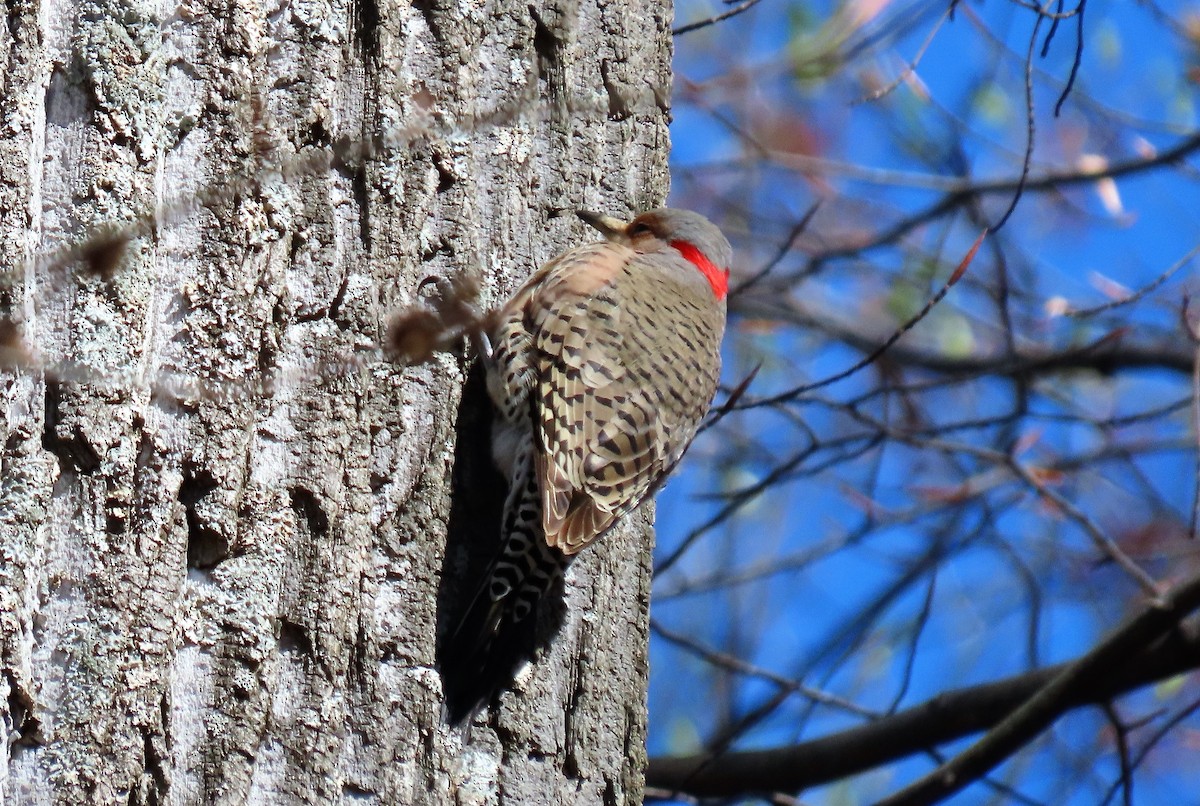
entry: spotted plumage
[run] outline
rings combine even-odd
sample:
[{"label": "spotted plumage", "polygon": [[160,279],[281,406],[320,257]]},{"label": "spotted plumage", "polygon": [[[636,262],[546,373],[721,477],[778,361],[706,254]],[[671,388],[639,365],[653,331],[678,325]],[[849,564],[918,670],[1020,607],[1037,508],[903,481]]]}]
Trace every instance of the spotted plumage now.
[{"label": "spotted plumage", "polygon": [[597,539],[654,491],[686,450],[715,393],[720,367],[719,348],[725,324],[725,291],[732,251],[718,229],[697,213],[663,208],[640,215],[628,223],[589,213],[579,214],[605,235],[605,240],[570,249],[537,271],[497,313],[483,341],[489,394],[494,405],[493,458],[510,483],[502,526],[502,548],[486,582],[453,638],[459,649],[454,656],[469,666],[483,664],[491,643],[506,626],[526,619],[576,553]]}]

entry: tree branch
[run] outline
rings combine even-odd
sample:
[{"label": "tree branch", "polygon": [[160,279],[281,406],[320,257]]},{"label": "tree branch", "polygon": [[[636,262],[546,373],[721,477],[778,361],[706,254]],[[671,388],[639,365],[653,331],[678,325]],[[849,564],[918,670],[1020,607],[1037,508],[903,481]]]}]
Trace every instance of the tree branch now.
[{"label": "tree branch", "polygon": [[[1193,620],[1164,635],[1179,614],[1200,604],[1200,580],[1191,580],[1170,598],[1174,606],[1147,606],[1095,650],[1077,660],[974,687],[950,691],[914,707],[860,727],[795,745],[764,750],[727,753],[714,761],[708,754],[650,759],[646,786],[703,797],[726,797],[764,791],[794,792],[866,771],[995,726],[1077,668],[1086,665],[1086,673],[1072,675],[1073,686],[1055,692],[1058,696],[1042,721],[1045,725],[1067,710],[1107,701],[1121,694],[1200,667],[1200,621]],[[1140,641],[1151,644],[1139,652],[1122,651],[1114,662],[1111,647]],[[1094,661],[1101,655],[1107,660],[1101,665]]]},{"label": "tree branch", "polygon": [[[1091,370],[1105,374],[1127,369],[1158,368],[1190,374],[1193,368],[1194,352],[1191,345],[1180,340],[1153,342],[1128,338],[1125,330],[1118,330],[1091,344],[1053,348],[1022,347],[1011,353],[947,355],[898,343],[889,348],[886,359],[895,364],[921,368],[950,375],[998,375],[1008,377],[1028,377],[1072,370]],[[745,295],[731,303],[731,313],[753,319],[779,321],[798,326],[816,329],[852,347],[867,352],[877,350],[883,338],[847,323],[843,325],[831,318],[802,310],[776,292],[773,296],[754,294]]]}]

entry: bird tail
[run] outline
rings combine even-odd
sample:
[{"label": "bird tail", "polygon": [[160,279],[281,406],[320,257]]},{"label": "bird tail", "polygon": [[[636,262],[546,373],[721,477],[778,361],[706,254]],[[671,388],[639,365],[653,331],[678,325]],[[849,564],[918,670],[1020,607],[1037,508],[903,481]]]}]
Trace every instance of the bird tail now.
[{"label": "bird tail", "polygon": [[445,718],[449,724],[458,724],[468,719],[499,688],[509,683],[522,662],[533,656],[539,641],[539,608],[560,580],[572,557],[547,544],[542,531],[537,483],[531,472],[514,487],[505,506],[502,547],[457,625],[441,643],[437,658],[445,696]]}]

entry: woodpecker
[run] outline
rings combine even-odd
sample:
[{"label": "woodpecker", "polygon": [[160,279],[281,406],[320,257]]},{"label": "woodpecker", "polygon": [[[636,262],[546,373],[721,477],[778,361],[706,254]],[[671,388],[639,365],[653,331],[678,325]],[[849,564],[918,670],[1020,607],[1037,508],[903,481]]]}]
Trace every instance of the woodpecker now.
[{"label": "woodpecker", "polygon": [[506,304],[487,320],[478,342],[494,413],[492,428],[492,458],[508,483],[498,555],[442,655],[443,678],[447,681],[447,717],[456,723],[472,713],[492,691],[495,676],[511,674],[511,660],[494,660],[492,650],[506,650],[523,628],[529,633],[538,605],[579,551],[604,535],[623,516],[650,496],[683,455],[707,411],[717,387],[732,249],[719,229],[698,213],[661,207],[626,221],[582,210],[577,214],[605,237],[562,253],[532,275]]}]

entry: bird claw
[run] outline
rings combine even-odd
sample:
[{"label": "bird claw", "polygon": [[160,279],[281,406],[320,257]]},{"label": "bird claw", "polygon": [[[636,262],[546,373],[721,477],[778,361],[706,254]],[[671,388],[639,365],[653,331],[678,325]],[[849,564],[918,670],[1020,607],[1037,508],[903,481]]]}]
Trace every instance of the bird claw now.
[{"label": "bird claw", "polygon": [[[419,284],[416,290],[416,296],[429,299],[432,306],[437,309],[448,300],[455,296],[455,283],[445,277],[437,276],[426,276]],[[432,286],[434,293],[427,293]]]},{"label": "bird claw", "polygon": [[485,331],[481,329],[478,329],[472,333],[472,340],[479,355],[486,361],[490,361],[493,356],[493,348],[490,339]]}]

